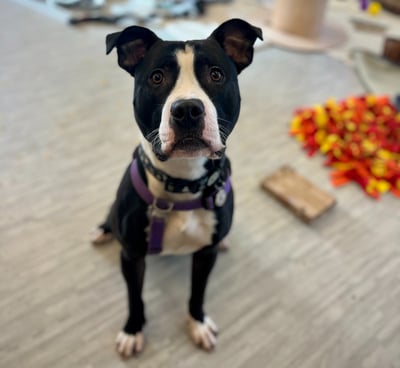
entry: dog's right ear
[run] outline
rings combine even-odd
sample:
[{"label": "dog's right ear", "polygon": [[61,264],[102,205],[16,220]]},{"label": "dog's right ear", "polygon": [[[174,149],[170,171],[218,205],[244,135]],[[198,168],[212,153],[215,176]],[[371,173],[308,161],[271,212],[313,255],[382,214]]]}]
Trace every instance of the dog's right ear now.
[{"label": "dog's right ear", "polygon": [[155,43],[160,40],[156,34],[146,28],[138,26],[131,26],[120,32],[113,33],[106,36],[106,53],[109,54],[115,46],[117,49],[119,66],[134,76],[136,66],[143,58],[145,54],[153,45]]}]

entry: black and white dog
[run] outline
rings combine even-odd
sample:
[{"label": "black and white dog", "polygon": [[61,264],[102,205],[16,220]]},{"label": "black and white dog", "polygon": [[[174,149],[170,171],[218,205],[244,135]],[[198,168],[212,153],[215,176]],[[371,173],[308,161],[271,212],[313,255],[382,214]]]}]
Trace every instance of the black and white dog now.
[{"label": "black and white dog", "polygon": [[135,117],[142,134],[141,144],[135,150],[133,160],[122,179],[113,205],[105,223],[101,225],[93,238],[93,243],[103,243],[114,237],[122,244],[121,261],[122,272],[127,285],[129,302],[129,315],[126,323],[116,340],[117,350],[124,358],[142,351],[144,343],[143,332],[145,316],[142,294],[145,270],[145,258],[148,253],[173,254],[193,253],[188,325],[194,343],[209,351],[215,346],[217,330],[215,323],[204,313],[203,306],[207,280],[216,260],[218,248],[230,230],[233,214],[233,193],[230,181],[230,163],[225,154],[226,141],[238,119],[240,107],[240,98],[237,75],[252,62],[254,44],[257,38],[263,39],[261,30],[240,19],[232,19],[219,26],[207,39],[182,42],[163,41],[148,29],[136,26],[129,27],[121,32],[109,34],[106,39],[107,54],[116,46],[119,65],[135,78],[134,97],[133,101]]}]

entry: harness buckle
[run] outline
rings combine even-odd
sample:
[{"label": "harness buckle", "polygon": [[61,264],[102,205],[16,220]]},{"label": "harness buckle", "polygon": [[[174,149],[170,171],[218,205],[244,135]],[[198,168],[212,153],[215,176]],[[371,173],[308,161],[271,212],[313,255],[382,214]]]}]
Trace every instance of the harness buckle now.
[{"label": "harness buckle", "polygon": [[157,217],[162,218],[166,217],[168,213],[172,211],[174,207],[174,203],[169,201],[167,201],[162,199],[154,198],[153,201],[151,208],[151,216],[153,217]]}]

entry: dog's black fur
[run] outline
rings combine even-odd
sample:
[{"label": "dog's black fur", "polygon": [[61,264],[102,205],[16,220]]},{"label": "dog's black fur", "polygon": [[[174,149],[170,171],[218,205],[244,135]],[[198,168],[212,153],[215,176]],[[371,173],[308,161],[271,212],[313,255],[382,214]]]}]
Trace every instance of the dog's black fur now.
[{"label": "dog's black fur", "polygon": [[[203,172],[211,174],[219,170],[224,181],[230,175],[230,163],[224,153],[226,141],[239,116],[240,98],[237,75],[252,62],[254,41],[262,37],[261,30],[239,19],[233,19],[222,24],[207,39],[183,42],[162,41],[149,29],[133,26],[106,37],[107,54],[117,47],[119,65],[135,78],[134,98],[133,102],[136,121],[144,138],[142,145],[152,147],[147,153],[154,165],[166,172],[183,160],[187,162],[204,160]],[[118,343],[121,355],[128,356],[141,350],[142,344],[129,339],[138,339],[145,323],[145,314],[142,293],[145,270],[145,261],[148,245],[149,207],[132,186],[129,166],[121,181],[116,198],[107,219],[100,227],[101,231],[100,238],[110,233],[122,244],[121,269],[127,285],[129,302],[129,316],[123,330],[125,335]],[[217,257],[217,245],[226,237],[232,224],[233,210],[233,192],[231,189],[224,204],[213,209],[215,224],[214,228],[210,228],[210,243],[194,249],[191,282],[191,296],[189,302],[189,311],[191,319],[201,325],[206,322],[203,307],[206,284]],[[195,89],[200,91],[201,96],[193,99],[181,98],[173,101],[169,110],[165,112],[166,101],[175,91],[177,80],[187,67],[180,65],[176,56],[189,50],[194,60],[192,71],[198,85]],[[140,175],[146,184],[149,179],[149,174],[141,162],[136,149],[134,156],[139,162]],[[213,337],[208,337],[208,342],[195,341],[207,349],[214,345]],[[200,193],[194,193],[192,197],[205,196],[215,189],[212,185]],[[218,128],[219,136],[206,137],[206,134],[216,134],[207,124],[214,124]],[[216,121],[209,123],[208,118],[215,107]],[[168,122],[161,123],[164,118],[163,114],[167,114]],[[171,198],[166,190],[160,195]],[[165,136],[172,137],[172,142],[166,142]],[[162,137],[162,129],[169,134]],[[180,198],[178,193],[173,199]],[[215,328],[209,327],[214,334]],[[207,97],[204,101],[203,92]],[[161,130],[161,124],[166,124]]]}]

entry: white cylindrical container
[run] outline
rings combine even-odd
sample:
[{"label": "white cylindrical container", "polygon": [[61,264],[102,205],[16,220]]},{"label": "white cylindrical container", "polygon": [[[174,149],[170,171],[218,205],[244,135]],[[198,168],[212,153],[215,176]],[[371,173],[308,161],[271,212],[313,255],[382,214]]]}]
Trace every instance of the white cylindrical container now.
[{"label": "white cylindrical container", "polygon": [[318,38],[322,29],[324,18],[325,9],[327,4],[327,0],[274,0],[273,12],[271,22],[271,27],[277,30],[305,38],[314,39]]}]

